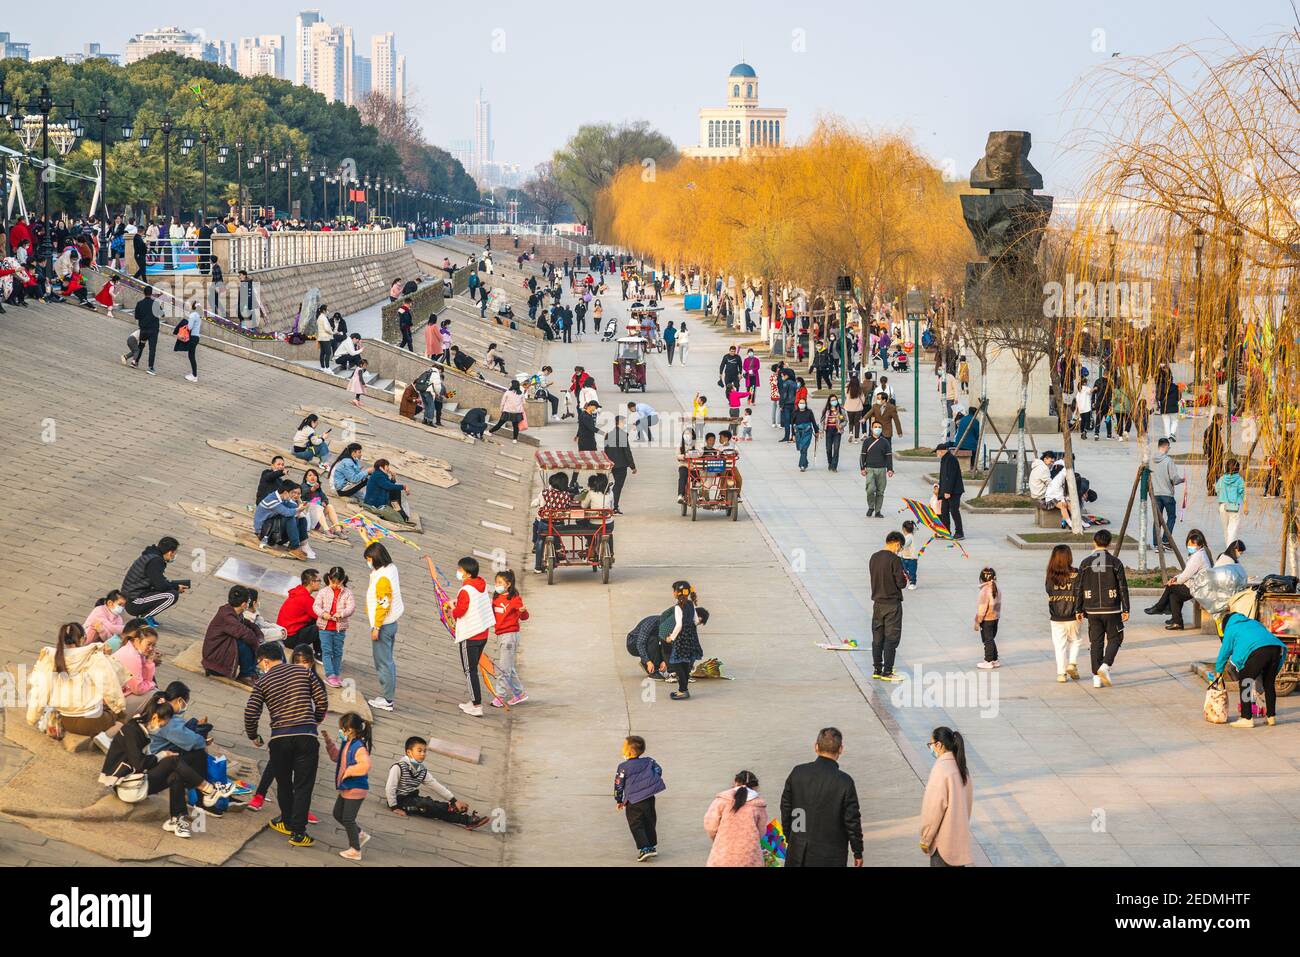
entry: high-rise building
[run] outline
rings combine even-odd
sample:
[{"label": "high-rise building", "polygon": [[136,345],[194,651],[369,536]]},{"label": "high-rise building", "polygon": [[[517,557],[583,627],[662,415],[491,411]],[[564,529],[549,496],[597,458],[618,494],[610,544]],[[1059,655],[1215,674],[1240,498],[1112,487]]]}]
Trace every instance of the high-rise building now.
[{"label": "high-rise building", "polygon": [[371,44],[372,90],[390,99],[396,100],[397,74],[397,60],[395,35],[391,32],[372,36]]},{"label": "high-rise building", "polygon": [[318,10],[306,10],[299,13],[296,19],[294,35],[297,59],[296,64],[295,81],[298,85],[311,86],[311,62],[312,58],[311,39],[311,28],[323,20]]},{"label": "high-rise building", "polygon": [[262,35],[251,37],[242,37],[238,42],[235,68],[241,75],[249,77],[265,75],[283,79],[285,75],[285,37],[281,35]]},{"label": "high-rise building", "polygon": [[487,165],[493,158],[491,127],[491,110],[490,103],[484,99],[482,87],[475,102],[474,147],[470,170],[471,175],[477,179],[483,175]]},{"label": "high-rise building", "polygon": [[202,34],[170,26],[138,34],[131,38],[126,45],[125,63],[130,64],[162,52],[171,52],[182,56],[204,61],[219,63],[223,62],[224,44],[209,43]]},{"label": "high-rise building", "polygon": [[10,32],[0,32],[0,59],[15,58],[25,60],[30,60],[30,43],[12,41]]},{"label": "high-rise building", "polygon": [[467,172],[471,169],[474,150],[473,140],[468,139],[450,141],[447,147],[447,151],[454,159],[458,161]]},{"label": "high-rise building", "polygon": [[406,98],[406,55],[398,55],[395,80],[395,89],[394,93],[396,102],[400,105],[404,105]]},{"label": "high-rise building", "polygon": [[360,105],[372,90],[372,60],[368,57],[354,56],[352,80],[353,86],[351,105]]},{"label": "high-rise building", "polygon": [[350,60],[345,66],[345,41],[344,30],[322,21],[312,25],[309,32],[309,47],[308,70],[310,80],[309,87],[326,98],[330,102],[345,101],[347,94],[346,79],[351,70]]},{"label": "high-rise building", "polygon": [[[81,52],[67,54],[32,58],[34,62],[49,60],[57,60],[74,65],[83,63],[89,60],[104,60],[115,65],[121,65],[121,54],[103,52],[100,43],[85,43]],[[5,34],[0,34],[1,38]]]}]

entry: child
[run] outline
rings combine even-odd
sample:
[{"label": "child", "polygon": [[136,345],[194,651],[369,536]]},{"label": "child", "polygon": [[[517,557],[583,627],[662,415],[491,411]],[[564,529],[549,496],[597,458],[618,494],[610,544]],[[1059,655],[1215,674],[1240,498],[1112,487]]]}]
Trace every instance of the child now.
[{"label": "child", "polygon": [[116,279],[110,278],[103,284],[98,292],[95,296],[95,301],[99,303],[107,309],[107,318],[114,318],[113,311],[115,305],[116,285]]},{"label": "child", "polygon": [[692,417],[697,428],[701,428],[708,417],[707,398],[701,394],[694,395]]},{"label": "child", "polygon": [[651,758],[644,756],[646,744],[642,737],[633,735],[625,738],[622,753],[625,760],[617,768],[614,783],[614,793],[617,809],[625,810],[628,825],[638,849],[638,862],[644,862],[657,856],[657,843],[655,795],[665,790],[661,766]]},{"label": "child", "polygon": [[939,485],[936,483],[932,485],[932,495],[929,504],[932,511],[937,515],[941,514],[942,506],[939,491]]},{"label": "child", "polygon": [[[497,669],[503,692],[509,692],[508,704],[513,706],[529,700],[517,672],[516,663],[519,635],[519,622],[528,620],[529,614],[516,587],[515,574],[510,570],[503,570],[495,576],[494,588],[495,592],[492,602],[499,653]],[[491,701],[492,707],[503,707],[503,701],[499,692]]]},{"label": "child", "polygon": [[[405,755],[390,768],[386,784],[386,795],[389,811],[404,818],[412,815],[451,822],[475,831],[489,822],[490,818],[473,813],[464,802],[457,801],[453,794],[430,775],[424,765],[427,749],[427,740],[414,735],[405,741]],[[426,784],[443,800],[439,801],[419,794],[421,784]]]},{"label": "child", "polygon": [[339,853],[342,858],[359,863],[362,859],[361,848],[371,838],[356,825],[357,814],[369,792],[368,773],[371,764],[369,752],[372,745],[372,732],[370,723],[354,712],[346,712],[339,717],[340,739],[337,744],[323,728],[320,732],[330,756],[336,763],[335,781],[338,794],[332,815],[345,830],[349,844],[349,848]]},{"label": "child", "polygon": [[992,567],[986,567],[980,572],[979,579],[981,586],[975,620],[975,630],[980,632],[984,647],[984,660],[976,666],[983,670],[991,670],[1000,667],[995,639],[997,634],[1001,603],[1000,591],[996,582],[996,572]]},{"label": "child", "polygon": [[364,373],[367,367],[367,360],[361,358],[354,370],[348,386],[348,391],[353,394],[352,404],[360,408],[362,404],[361,399],[365,392]]},{"label": "child", "polygon": [[737,425],[741,414],[741,408],[745,402],[749,401],[749,394],[747,389],[741,388],[736,388],[727,391],[729,417],[732,421],[734,429]]},{"label": "child", "polygon": [[468,556],[459,560],[456,575],[461,584],[453,605],[446,609],[447,613],[455,622],[455,639],[471,698],[469,702],[457,705],[460,710],[470,716],[483,717],[479,664],[493,621],[493,611],[490,591],[480,573],[480,567],[476,558]]},{"label": "child", "polygon": [[740,441],[752,441],[752,408],[746,407],[740,421]]},{"label": "child", "polygon": [[900,558],[908,578],[908,590],[915,590],[917,580],[918,558],[917,550],[914,541],[914,537],[916,529],[914,521],[909,520],[902,523],[901,527],[904,535],[904,543],[899,552]]},{"label": "child", "polygon": [[349,621],[355,610],[355,599],[348,586],[349,579],[342,567],[329,568],[324,577],[325,585],[314,594],[313,607],[321,641],[326,684],[335,688],[343,687],[340,677],[345,639]]}]

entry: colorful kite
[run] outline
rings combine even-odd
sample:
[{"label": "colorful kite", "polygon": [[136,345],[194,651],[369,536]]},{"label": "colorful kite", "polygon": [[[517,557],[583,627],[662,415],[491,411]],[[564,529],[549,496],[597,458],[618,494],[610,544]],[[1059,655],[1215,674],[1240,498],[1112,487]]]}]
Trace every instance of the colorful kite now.
[{"label": "colorful kite", "polygon": [[363,539],[364,543],[368,545],[383,538],[393,538],[417,550],[421,550],[419,546],[408,539],[394,532],[378,522],[374,517],[362,512],[358,513],[333,527],[344,527],[355,528]]},{"label": "colorful kite", "polygon": [[760,844],[765,867],[784,867],[787,851],[786,839],[779,820],[774,818],[769,822],[765,831],[760,840]]},{"label": "colorful kite", "polygon": [[[452,620],[453,601],[446,587],[446,581],[438,570],[431,557],[424,556],[434,586],[440,621],[454,640],[455,636],[455,626]],[[485,652],[479,658],[479,670],[484,685],[492,698],[499,698],[491,679],[497,675],[494,664]],[[501,698],[505,710],[509,712],[509,705],[505,703],[506,698]]]},{"label": "colorful kite", "polygon": [[959,549],[964,557],[969,558],[968,554],[936,513],[926,504],[918,500],[904,497],[902,501],[920,523],[932,532],[932,536],[917,552],[918,557],[923,554],[927,546],[936,539],[948,542],[950,547],[955,547]]}]

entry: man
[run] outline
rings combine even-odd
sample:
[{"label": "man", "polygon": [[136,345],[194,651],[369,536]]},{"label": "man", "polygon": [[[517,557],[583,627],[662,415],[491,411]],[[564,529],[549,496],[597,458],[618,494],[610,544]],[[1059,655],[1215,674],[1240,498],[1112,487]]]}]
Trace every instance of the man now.
[{"label": "man", "polygon": [[175,538],[167,536],[159,540],[158,544],[147,546],[126,572],[120,589],[127,600],[126,609],[130,616],[144,618],[150,627],[159,628],[154,616],[170,608],[190,586],[189,581],[181,580],[173,581],[166,578],[164,574],[167,565],[175,559],[179,546]]},{"label": "man", "polygon": [[355,368],[360,362],[363,349],[361,333],[353,332],[339,344],[333,355],[333,361],[339,371],[346,371]]},{"label": "man", "polygon": [[945,435],[951,438],[953,434],[953,411],[956,404],[960,399],[960,388],[958,379],[952,371],[946,371],[944,377]]},{"label": "man", "polygon": [[475,369],[476,361],[473,357],[461,351],[457,345],[452,345],[450,349],[450,356],[451,364],[459,371],[467,375],[471,372],[481,380],[485,377]]},{"label": "man", "polygon": [[283,456],[275,455],[271,461],[270,468],[263,470],[260,476],[256,494],[253,500],[254,504],[260,502],[277,489],[280,484],[286,477],[287,467]]},{"label": "man", "polygon": [[868,433],[877,424],[881,425],[883,437],[890,440],[896,435],[902,436],[903,431],[896,404],[890,401],[887,394],[878,390],[875,394],[875,400],[866,413],[866,426]]},{"label": "man", "polygon": [[883,433],[883,426],[877,422],[871,425],[871,436],[863,441],[860,457],[860,473],[866,479],[865,486],[868,503],[867,517],[883,517],[881,511],[888,478],[893,478],[892,459],[892,443]]},{"label": "man", "polygon": [[285,542],[290,550],[296,552],[301,548],[301,554],[308,559],[315,559],[315,554],[308,543],[308,523],[304,513],[306,507],[301,501],[301,488],[295,481],[284,479],[276,489],[258,502],[254,513],[253,528],[262,549]]},{"label": "man", "polygon": [[579,451],[596,451],[598,430],[596,412],[600,407],[599,403],[593,400],[589,400],[578,413],[577,431],[575,438]]},{"label": "man", "polygon": [[742,361],[735,346],[731,346],[720,362],[719,375],[723,382],[724,392],[736,391],[740,390],[740,385],[742,370]]},{"label": "man", "polygon": [[423,423],[440,428],[445,388],[443,384],[441,370],[434,364],[416,377],[413,384],[420,397],[423,411]]},{"label": "man", "polygon": [[155,357],[160,325],[161,308],[154,297],[156,293],[153,287],[147,286],[142,297],[134,308],[134,314],[138,327],[138,338],[135,352],[133,356],[129,354],[122,357],[123,363],[128,363],[136,369],[147,345],[148,348],[148,361],[147,374],[155,375]]},{"label": "man", "polygon": [[[1169,454],[1170,442],[1169,438],[1161,438],[1157,444],[1157,453],[1150,465],[1150,489],[1155,501],[1157,516],[1163,516],[1164,532],[1163,542],[1166,547],[1170,546],[1177,513],[1176,487],[1186,481],[1178,467]],[[1161,541],[1159,523],[1155,523],[1152,532],[1152,545],[1157,548]]]},{"label": "man", "polygon": [[962,477],[960,463],[952,453],[953,443],[945,442],[936,447],[936,452],[940,458],[939,487],[939,496],[941,504],[941,518],[946,527],[953,532],[955,540],[965,539],[960,509],[960,500],[964,492],[964,483]]},{"label": "man", "polygon": [[893,531],[886,536],[884,547],[871,556],[868,567],[873,605],[872,630],[873,679],[888,681],[901,681],[902,677],[894,672],[895,655],[901,639],[903,590],[910,581],[898,553],[906,540],[901,532]]},{"label": "man", "polygon": [[398,308],[397,317],[401,339],[399,348],[413,352],[413,319],[409,303],[404,301]]},{"label": "man", "polygon": [[259,747],[264,745],[258,726],[264,705],[269,714],[271,733],[269,746],[271,767],[275,776],[280,814],[269,823],[272,829],[291,838],[289,843],[296,847],[309,847],[315,842],[306,832],[307,819],[319,758],[318,729],[326,714],[328,703],[327,689],[312,667],[305,667],[285,662],[283,646],[278,642],[266,642],[258,650],[258,676],[243,713],[246,735]]},{"label": "man", "polygon": [[653,442],[652,429],[659,421],[657,410],[643,402],[639,403],[631,401],[627,403],[628,417],[631,422],[635,423],[639,441],[647,443]]},{"label": "man", "polygon": [[293,648],[300,644],[311,644],[318,661],[321,657],[321,642],[314,609],[314,595],[323,585],[318,569],[308,568],[301,573],[299,585],[291,588],[277,615],[276,623],[285,630],[286,636],[284,643],[286,647]]},{"label": "man", "polygon": [[266,318],[266,311],[257,293],[255,284],[246,270],[239,270],[237,314],[241,328],[246,328],[246,323],[251,323],[251,328],[256,329],[258,317]]},{"label": "man", "polygon": [[1112,685],[1110,672],[1123,639],[1123,623],[1128,620],[1130,607],[1128,586],[1123,564],[1107,550],[1113,537],[1108,529],[1100,529],[1093,535],[1094,551],[1081,562],[1074,586],[1076,620],[1087,618],[1094,689]]},{"label": "man", "polygon": [[[1044,504],[1048,510],[1056,510],[1060,513],[1062,529],[1072,526],[1067,471],[1063,464],[1055,472],[1045,491]],[[1096,499],[1096,493],[1087,487],[1081,476],[1076,475],[1076,487],[1081,507]],[[1083,529],[1089,529],[1093,525],[1080,514],[1080,524]]]},{"label": "man", "polygon": [[1052,478],[1052,468],[1057,458],[1055,452],[1046,449],[1032,466],[1028,478],[1028,488],[1030,496],[1043,507],[1046,507],[1046,492]]},{"label": "man", "polygon": [[786,781],[781,800],[781,820],[788,844],[786,867],[841,867],[845,866],[846,844],[851,852],[855,867],[862,867],[863,845],[860,807],[853,778],[839,768],[839,760],[843,752],[842,733],[833,726],[821,730],[814,745],[815,761],[793,767]]},{"label": "man", "polygon": [[[625,421],[623,417],[616,415],[613,430],[606,438],[604,452],[613,463],[612,475],[613,479],[612,500],[614,513],[621,514],[619,503],[622,489],[626,481],[629,469],[635,475],[637,470],[630,446],[629,437],[623,427]],[[631,408],[635,403],[628,403]]]},{"label": "man", "polygon": [[826,389],[832,389],[832,356],[824,341],[819,339],[816,343],[812,362],[812,366],[816,376],[816,388],[820,389],[824,380]]},{"label": "man", "polygon": [[673,363],[675,353],[677,336],[677,329],[673,321],[670,320],[663,332],[663,339],[665,344],[668,363],[671,367]]},{"label": "man", "polygon": [[146,283],[147,245],[143,236],[133,219],[127,227],[126,232],[130,237],[132,245],[132,252],[136,265],[133,277],[141,283]]},{"label": "man", "polygon": [[251,687],[257,674],[256,654],[264,639],[262,631],[244,617],[251,599],[248,587],[234,584],[229,590],[227,603],[219,608],[207,627],[202,646],[202,664],[206,675],[234,678]]},{"label": "man", "polygon": [[778,391],[780,410],[780,423],[783,429],[783,437],[780,442],[793,442],[793,417],[795,410],[799,388],[796,377],[791,369],[783,368],[779,373]]}]

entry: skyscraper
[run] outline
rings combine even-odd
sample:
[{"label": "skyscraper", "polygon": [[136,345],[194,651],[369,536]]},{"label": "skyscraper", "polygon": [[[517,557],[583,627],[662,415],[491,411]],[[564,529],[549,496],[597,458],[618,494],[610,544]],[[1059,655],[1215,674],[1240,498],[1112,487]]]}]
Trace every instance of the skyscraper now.
[{"label": "skyscraper", "polygon": [[492,160],[491,115],[490,103],[484,99],[481,87],[475,103],[474,144],[471,173],[476,179],[484,174],[488,162]]},{"label": "skyscraper", "polygon": [[352,80],[353,85],[351,105],[360,105],[372,90],[372,60],[368,57],[354,56]]},{"label": "skyscraper", "polygon": [[198,60],[220,63],[224,61],[222,48],[218,44],[207,42],[202,35],[173,26],[160,28],[135,35],[127,42],[124,60],[127,65],[161,52],[169,52]]},{"label": "skyscraper", "polygon": [[326,98],[330,102],[345,101],[347,94],[346,80],[351,71],[350,57],[345,65],[345,40],[344,29],[334,27],[323,21],[312,24],[309,33],[307,69],[310,80],[309,87]]},{"label": "skyscraper", "polygon": [[400,105],[405,104],[406,92],[406,55],[399,55],[397,59],[396,75],[395,80],[395,96],[396,102]]},{"label": "skyscraper", "polygon": [[297,53],[297,63],[295,77],[295,82],[300,85],[311,86],[311,62],[312,58],[311,41],[311,28],[323,20],[318,10],[307,10],[299,13],[296,19],[294,36]]},{"label": "skyscraper", "polygon": [[263,75],[285,79],[285,37],[281,35],[262,35],[251,37],[242,37],[238,42],[235,68],[241,75],[249,77]]},{"label": "skyscraper", "polygon": [[397,66],[398,58],[396,53],[395,36],[392,32],[373,36],[371,43],[371,81],[373,91],[393,100],[397,100]]}]

